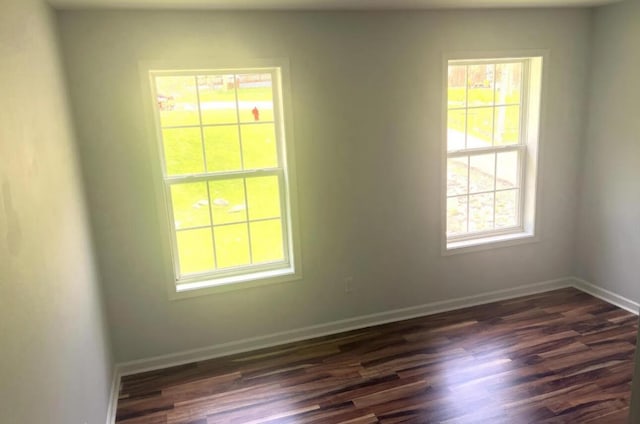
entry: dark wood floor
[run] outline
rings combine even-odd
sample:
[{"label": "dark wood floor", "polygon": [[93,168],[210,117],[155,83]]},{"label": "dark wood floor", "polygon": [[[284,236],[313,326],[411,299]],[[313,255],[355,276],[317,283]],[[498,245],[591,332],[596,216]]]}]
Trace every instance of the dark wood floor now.
[{"label": "dark wood floor", "polygon": [[324,423],[362,424],[375,423],[509,423],[626,423],[638,317],[574,289],[557,291],[400,322],[228,357],[123,377],[116,422],[123,424]]}]

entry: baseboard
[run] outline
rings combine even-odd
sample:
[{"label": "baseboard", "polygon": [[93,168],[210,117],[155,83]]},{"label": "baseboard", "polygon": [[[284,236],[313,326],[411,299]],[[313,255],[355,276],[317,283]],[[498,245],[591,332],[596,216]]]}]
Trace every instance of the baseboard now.
[{"label": "baseboard", "polygon": [[636,302],[610,291],[597,286],[589,282],[577,277],[572,277],[573,282],[572,286],[595,297],[599,298],[607,302],[619,307],[632,313],[638,316],[640,309],[640,304]]},{"label": "baseboard", "polygon": [[106,424],[114,424],[116,419],[117,404],[119,395],[121,377],[121,373],[118,365],[115,365],[114,367],[109,400],[108,406]]},{"label": "baseboard", "polygon": [[193,350],[122,363],[118,367],[119,375],[123,376],[148,371],[240,353],[343,332],[398,321],[489,303],[573,286],[575,279],[565,278],[547,281],[465,297],[431,303],[353,318],[276,333]]}]

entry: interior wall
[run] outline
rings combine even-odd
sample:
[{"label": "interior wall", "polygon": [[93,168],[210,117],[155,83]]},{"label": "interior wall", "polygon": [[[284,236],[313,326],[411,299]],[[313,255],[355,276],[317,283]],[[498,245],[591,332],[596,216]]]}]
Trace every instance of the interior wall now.
[{"label": "interior wall", "polygon": [[640,51],[637,46],[640,39],[640,0],[628,0],[621,3],[597,9],[594,14],[593,53],[590,67],[592,71],[589,102],[589,118],[586,122],[587,132],[583,153],[581,196],[579,211],[579,230],[577,234],[576,274],[594,284],[640,303],[640,279],[638,271],[638,260],[640,253],[640,126],[638,100],[640,96]]},{"label": "interior wall", "polygon": [[85,202],[80,182],[80,172],[75,150],[55,31],[55,16],[49,8],[37,0],[3,0],[0,18],[0,90],[2,102],[0,124],[0,423],[104,424],[106,416],[112,377],[112,362],[88,225]]},{"label": "interior wall", "polygon": [[[470,295],[568,276],[572,271],[579,145],[583,126],[589,50],[590,10],[551,9],[545,10],[440,12],[346,13],[263,13],[92,11],[61,11],[58,16],[81,155],[117,361],[126,361],[222,343],[372,313]],[[304,280],[174,301],[168,299],[165,280],[171,265],[163,260],[156,207],[149,143],[155,142],[146,125],[138,61],[183,57],[234,59],[286,56],[290,61],[297,176]],[[441,256],[440,235],[442,55],[444,51],[550,49],[543,121],[539,242],[452,256]],[[354,292],[345,294],[343,277],[354,276]]]}]

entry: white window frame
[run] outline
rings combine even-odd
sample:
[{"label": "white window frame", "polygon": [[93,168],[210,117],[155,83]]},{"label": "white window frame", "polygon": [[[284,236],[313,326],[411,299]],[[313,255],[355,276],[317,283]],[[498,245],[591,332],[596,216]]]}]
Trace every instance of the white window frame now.
[{"label": "white window frame", "polygon": [[[548,51],[536,50],[534,51],[500,52],[473,52],[451,53],[443,55],[442,138],[442,181],[441,210],[442,224],[441,228],[442,254],[447,255],[510,246],[523,243],[539,241],[538,216],[539,203],[538,195],[539,187],[538,174],[540,150],[540,132],[542,117],[542,105],[543,91],[546,86],[544,79],[546,73],[543,68],[548,62]],[[522,89],[520,105],[521,109],[520,136],[521,143],[516,145],[495,146],[484,148],[466,148],[454,151],[448,151],[448,66],[457,64],[464,65],[473,65],[491,63],[514,63],[519,62],[523,64]],[[518,185],[520,192],[518,217],[516,226],[508,228],[482,231],[451,236],[447,236],[446,230],[447,222],[447,167],[449,158],[479,154],[511,151],[520,151]]]},{"label": "white window frame", "polygon": [[[243,60],[236,64],[221,64],[217,61],[141,62],[139,67],[143,85],[143,93],[149,123],[152,157],[160,232],[163,236],[163,253],[167,286],[170,299],[177,299],[302,279],[298,234],[295,171],[292,141],[288,60],[284,59],[270,60]],[[271,73],[274,92],[274,122],[276,130],[278,167],[263,169],[167,176],[165,170],[162,136],[158,109],[156,105],[155,76],[243,74],[250,73]],[[175,226],[171,201],[171,185],[180,183],[257,177],[277,175],[280,186],[281,217],[283,237],[284,260],[270,263],[241,266],[223,270],[217,270],[180,276]],[[192,127],[204,128],[201,124]]]}]

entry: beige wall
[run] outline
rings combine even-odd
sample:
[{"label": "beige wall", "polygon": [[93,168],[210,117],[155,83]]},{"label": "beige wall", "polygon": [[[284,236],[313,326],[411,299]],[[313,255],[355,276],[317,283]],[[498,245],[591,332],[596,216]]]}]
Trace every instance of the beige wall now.
[{"label": "beige wall", "polygon": [[111,383],[111,361],[80,180],[56,40],[54,14],[38,0],[9,0],[3,2],[0,17],[0,175],[0,422],[8,424],[104,424]]},{"label": "beige wall", "polygon": [[[579,144],[583,133],[590,11],[556,9],[529,11],[361,13],[264,13],[63,11],[58,15],[99,259],[117,359],[123,361],[181,351],[346,318],[563,277],[572,273]],[[151,157],[138,71],[138,61],[195,56],[226,59],[286,57],[290,60],[304,281],[169,302],[165,288],[169,264],[162,260],[153,176],[150,165]],[[443,51],[519,49],[549,49],[551,53],[540,173],[543,189],[540,203],[540,242],[488,251],[443,257],[440,251],[441,100],[441,60]],[[343,279],[353,275],[355,291],[345,295]]]},{"label": "beige wall", "polygon": [[593,48],[589,117],[587,124],[587,135],[583,149],[583,168],[579,223],[580,229],[577,239],[577,274],[591,282],[640,303],[640,275],[638,271],[638,261],[640,254],[640,122],[638,118],[640,93],[640,52],[638,48],[640,37],[640,0],[628,0],[620,4],[598,9],[594,16]]}]

